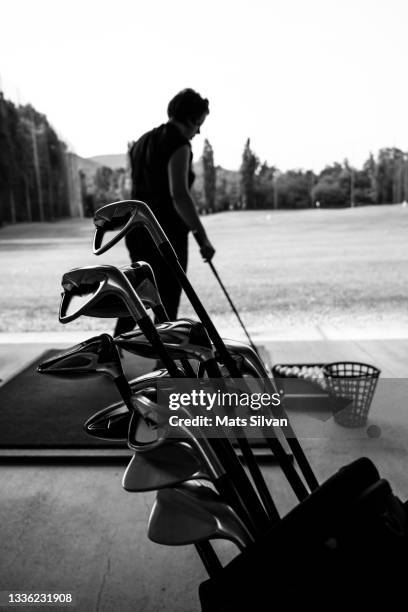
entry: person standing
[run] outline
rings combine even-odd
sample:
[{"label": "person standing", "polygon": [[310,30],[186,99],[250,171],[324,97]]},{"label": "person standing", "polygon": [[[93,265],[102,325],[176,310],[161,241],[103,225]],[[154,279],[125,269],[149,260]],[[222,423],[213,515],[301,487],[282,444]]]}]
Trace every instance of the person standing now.
[{"label": "person standing", "polygon": [[[146,133],[133,144],[129,152],[131,165],[132,185],[132,199],[145,201],[152,210],[170,240],[184,270],[187,271],[188,253],[188,234],[192,230],[200,247],[201,255],[205,261],[211,260],[215,252],[198,215],[191,192],[191,188],[195,177],[192,168],[192,153],[190,141],[198,134],[209,112],[209,102],[192,89],[188,88],[176,94],[170,101],[167,109],[168,121]],[[132,262],[142,260],[150,264],[153,269],[163,304],[171,321],[176,319],[181,295],[181,289],[153,244],[147,231],[142,228],[129,233],[126,237],[126,243]],[[135,325],[133,319],[129,317],[118,319],[115,330],[115,336],[133,329]]]}]

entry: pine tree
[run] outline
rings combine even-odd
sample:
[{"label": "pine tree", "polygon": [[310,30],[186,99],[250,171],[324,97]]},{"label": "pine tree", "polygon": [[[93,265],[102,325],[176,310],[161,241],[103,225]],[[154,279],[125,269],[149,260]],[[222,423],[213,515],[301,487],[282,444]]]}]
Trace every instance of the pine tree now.
[{"label": "pine tree", "polygon": [[250,209],[256,208],[255,178],[255,174],[260,162],[258,158],[252,150],[250,146],[250,139],[248,138],[244,148],[240,170],[240,177],[241,195],[243,202],[243,208]]},{"label": "pine tree", "polygon": [[207,139],[205,139],[202,156],[204,187],[204,192],[205,204],[207,211],[211,212],[215,210],[216,188],[216,169],[214,163],[214,159],[213,148]]}]

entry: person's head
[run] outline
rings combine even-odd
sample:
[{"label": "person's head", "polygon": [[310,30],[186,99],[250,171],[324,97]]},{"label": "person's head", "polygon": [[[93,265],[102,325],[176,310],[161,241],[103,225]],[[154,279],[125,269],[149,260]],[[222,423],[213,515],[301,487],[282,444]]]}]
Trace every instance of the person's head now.
[{"label": "person's head", "polygon": [[209,103],[208,99],[202,97],[190,87],[181,91],[170,100],[167,110],[168,116],[170,120],[178,124],[187,138],[190,139],[200,132],[200,128],[209,113]]}]

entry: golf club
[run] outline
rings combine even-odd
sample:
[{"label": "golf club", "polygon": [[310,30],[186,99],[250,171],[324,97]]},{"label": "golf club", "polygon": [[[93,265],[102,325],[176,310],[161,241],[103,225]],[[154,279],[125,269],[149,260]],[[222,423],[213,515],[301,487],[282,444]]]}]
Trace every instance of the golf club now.
[{"label": "golf club", "polygon": [[[202,323],[185,319],[156,325],[156,329],[166,349],[173,359],[195,359],[204,364],[210,376],[217,378],[223,378],[217,364],[211,342]],[[121,348],[145,357],[157,358],[154,348],[147,340],[139,329],[114,338],[116,343]],[[276,518],[277,512],[270,495],[257,471],[252,470],[251,474],[258,489],[262,500],[271,518]],[[231,452],[226,449],[227,445],[225,443],[225,452],[229,452],[231,458]]]},{"label": "golf club", "polygon": [[104,296],[113,295],[120,298],[126,305],[131,315],[149,340],[155,347],[160,358],[172,377],[184,377],[182,373],[168,354],[163,345],[153,323],[134,289],[125,274],[113,266],[104,265],[100,266],[91,266],[74,269],[64,274],[62,280],[63,289],[59,317],[60,322],[67,323],[74,320],[82,315],[86,315],[87,311]]},{"label": "golf club", "polygon": [[68,378],[73,379],[103,375],[108,376],[115,384],[123,400],[130,410],[132,409],[130,398],[132,391],[123,370],[118,350],[111,336],[107,334],[100,335],[89,339],[40,364],[37,369],[38,373],[45,374],[61,378]]},{"label": "golf club", "polygon": [[[155,326],[166,349],[174,359],[191,358],[199,360],[201,366],[209,370],[209,374],[216,378],[221,375],[217,365],[211,343],[203,325],[200,323],[188,320],[180,320]],[[262,428],[267,443],[276,457],[296,494],[301,501],[308,495],[308,492],[279,441],[271,437],[269,429]],[[156,357],[154,349],[139,330],[118,336],[115,340],[116,344],[120,347],[145,357]],[[246,361],[246,371],[253,376],[260,377],[259,371],[255,367],[260,361],[259,357],[250,347],[237,342],[237,346],[231,343],[231,349],[234,355],[240,356],[242,360]],[[271,499],[262,497],[263,502],[270,512]],[[256,473],[253,480],[258,484]],[[257,360],[252,359],[254,354]]]},{"label": "golf club", "polygon": [[[233,356],[241,356],[241,367],[245,368],[247,372],[252,372],[253,376],[262,379],[266,391],[272,394],[277,392],[277,388],[275,384],[274,379],[269,377],[264,365],[257,352],[253,351],[251,347],[241,342],[233,340],[224,340],[228,349]],[[287,422],[286,427],[281,428],[283,433],[305,479],[311,491],[318,488],[319,484],[315,475],[308,461],[293,429],[284,407],[284,402],[276,406],[271,406],[271,411],[275,417],[280,419],[284,418]],[[280,449],[276,447],[276,451],[282,456]]]},{"label": "golf club", "polygon": [[[143,201],[126,200],[106,205],[96,211],[94,218],[95,229],[93,252],[97,255],[103,254],[122,239],[128,232],[138,227],[144,227],[149,233],[158,250],[180,284],[189,300],[206,329],[211,339],[222,358],[232,377],[240,378],[239,371],[229,353],[209,316],[194,290],[179,262],[178,258],[168,239],[151,210]],[[114,233],[111,239],[105,242],[108,232]]]},{"label": "golf club", "polygon": [[[177,321],[161,323],[156,325],[156,329],[166,349],[173,359],[185,360],[192,359],[206,364],[211,361],[214,361],[214,355],[211,343],[209,339],[206,331],[202,323],[188,319],[178,319]],[[155,349],[147,339],[141,330],[137,329],[123,334],[115,338],[116,345],[121,348],[138,355],[148,358],[158,358]],[[194,370],[192,378],[197,376]]]},{"label": "golf club", "polygon": [[252,544],[254,540],[237,514],[214,490],[195,481],[191,481],[180,485],[176,488],[163,489],[159,491],[149,519],[148,536],[151,541],[161,544],[173,546],[184,545],[217,538],[232,541],[241,551]]},{"label": "golf club", "polygon": [[168,487],[175,486],[189,480],[211,480],[210,474],[204,469],[197,454],[189,444],[185,442],[175,440],[153,450],[148,453],[135,453],[127,467],[122,480],[122,487],[129,492],[142,492],[162,489]]},{"label": "golf club", "polygon": [[[99,255],[107,251],[130,231],[137,227],[144,227],[149,233],[158,250],[180,284],[189,300],[206,329],[212,341],[231,377],[236,378],[242,378],[240,371],[205,309],[194,290],[178,260],[177,256],[161,227],[151,210],[144,202],[128,200],[109,204],[96,211],[94,218],[94,223],[96,228],[93,249],[95,254]],[[240,449],[252,475],[257,474],[257,481],[263,484],[257,484],[258,491],[262,491],[262,495],[266,500],[269,493],[258,465],[248,442],[245,438],[239,437],[238,442]],[[113,232],[113,237],[105,243],[105,239],[108,232]],[[276,440],[275,445],[280,445],[280,441]]]},{"label": "golf club", "polygon": [[[254,533],[261,533],[266,526],[263,513],[259,515],[258,506],[253,504],[253,498],[254,492],[252,487],[244,487],[245,480],[239,477],[240,473],[230,461],[230,457],[225,455],[222,443],[218,438],[209,440],[198,426],[188,427],[182,425],[175,427],[170,425],[168,408],[157,403],[157,393],[155,388],[136,392],[131,396],[137,416],[135,419],[131,418],[129,429],[129,447],[136,452],[149,452],[153,448],[157,448],[175,439],[187,440],[200,456],[206,471],[217,488],[237,511]],[[138,440],[138,415],[157,425],[156,440],[148,443]],[[178,412],[191,419],[193,414],[183,407]],[[234,452],[235,462],[238,460]]]},{"label": "golf club", "polygon": [[126,442],[127,438],[131,413],[126,405],[122,402],[117,402],[97,412],[87,419],[83,426],[84,431],[89,435],[100,439]]},{"label": "golf club", "polygon": [[[132,415],[127,406],[122,402],[117,402],[95,413],[87,419],[83,426],[84,431],[89,435],[99,439],[121,441],[127,443],[130,420]],[[143,439],[155,438],[150,432],[150,428],[147,422],[142,419],[138,422],[139,431],[138,435]],[[148,384],[152,385],[150,380]]]},{"label": "golf club", "polygon": [[[232,300],[215,267],[212,261],[208,260],[207,262],[221,288],[230,306],[246,336],[250,345],[258,355],[258,351],[250,336],[248,331],[245,326]],[[197,234],[193,233],[194,236],[200,248],[202,245]]]},{"label": "golf club", "polygon": [[[151,308],[155,315],[157,320],[161,322],[168,320],[167,314],[161,301],[156,282],[153,270],[149,264],[143,261],[135,262],[128,266],[123,266],[118,269],[127,277],[146,309]],[[96,302],[90,306],[84,314],[89,317],[112,318],[129,317],[129,311],[122,299],[113,294],[107,295],[105,294]]]}]

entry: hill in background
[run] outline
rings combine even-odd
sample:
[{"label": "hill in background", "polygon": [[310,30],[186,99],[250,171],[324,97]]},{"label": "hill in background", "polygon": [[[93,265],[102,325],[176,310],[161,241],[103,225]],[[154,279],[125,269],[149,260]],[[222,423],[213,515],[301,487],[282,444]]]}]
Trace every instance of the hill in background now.
[{"label": "hill in background", "polygon": [[[216,210],[222,210],[228,206],[231,202],[236,202],[238,198],[239,190],[240,175],[238,171],[224,169],[220,166],[217,166],[216,183],[217,195]],[[88,158],[83,158],[76,156],[79,169],[84,172],[88,185],[91,186],[98,168],[107,167],[114,171],[121,169],[128,170],[127,159],[127,154],[112,154],[100,155]],[[200,159],[193,164],[193,170],[195,174],[195,181],[193,187],[196,201],[199,209],[205,209],[204,182],[203,161]]]},{"label": "hill in background", "polygon": [[[107,154],[105,155],[100,155],[87,158],[79,158],[81,161],[80,167],[85,171],[94,168],[96,171],[97,167],[104,166],[108,167],[114,170],[121,168],[127,168],[127,154]],[[217,184],[225,181],[228,184],[233,184],[238,185],[239,179],[239,172],[232,170],[227,170],[217,165]],[[196,175],[195,188],[199,191],[203,190],[203,168],[202,161],[200,160],[194,163],[194,171]]]},{"label": "hill in background", "polygon": [[99,165],[111,168],[112,170],[116,170],[122,168],[127,169],[127,153],[121,154],[111,154],[94,156],[86,159]]},{"label": "hill in background", "polygon": [[97,170],[102,167],[103,164],[98,163],[95,159],[91,158],[84,158],[77,155],[73,153],[73,156],[76,161],[79,170],[83,171],[87,177],[90,176],[94,176]]}]

